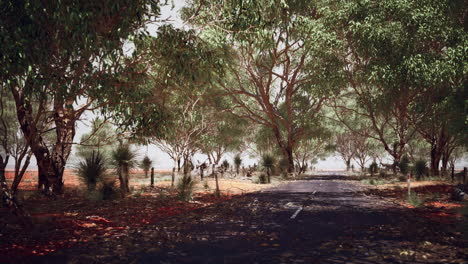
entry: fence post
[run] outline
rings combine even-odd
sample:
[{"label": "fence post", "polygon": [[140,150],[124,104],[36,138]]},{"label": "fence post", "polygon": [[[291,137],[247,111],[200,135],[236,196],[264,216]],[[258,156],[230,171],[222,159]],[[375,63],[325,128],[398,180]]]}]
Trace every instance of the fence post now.
[{"label": "fence post", "polygon": [[407,175],[407,183],[408,195],[410,195],[411,189],[410,185],[411,181],[411,175],[409,172]]},{"label": "fence post", "polygon": [[154,187],[154,167],[152,167],[151,170],[151,187]]},{"label": "fence post", "polygon": [[464,167],[463,174],[463,184],[466,184],[466,179],[467,171],[467,167]]}]

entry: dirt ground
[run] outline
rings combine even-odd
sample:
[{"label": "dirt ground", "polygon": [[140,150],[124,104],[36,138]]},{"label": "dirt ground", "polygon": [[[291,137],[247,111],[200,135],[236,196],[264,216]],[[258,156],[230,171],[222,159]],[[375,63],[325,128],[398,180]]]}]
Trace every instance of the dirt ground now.
[{"label": "dirt ground", "polygon": [[30,218],[24,219],[13,216],[7,212],[5,208],[0,208],[0,263],[12,263],[28,257],[46,255],[61,249],[70,248],[93,239],[99,236],[108,237],[142,226],[156,224],[164,219],[187,213],[191,211],[230,199],[236,196],[275,186],[280,182],[269,184],[260,184],[252,183],[252,179],[239,177],[235,179],[219,178],[221,197],[214,197],[215,184],[214,179],[206,178],[203,182],[198,179],[192,201],[185,202],[178,199],[176,191],[170,188],[171,183],[169,175],[158,175],[154,189],[150,187],[150,179],[141,174],[132,175],[130,183],[132,193],[124,198],[108,200],[97,199],[88,193],[79,182],[72,181],[68,178],[67,190],[63,196],[53,200],[36,193],[34,184],[23,184],[19,195],[19,199],[25,211],[30,214]]}]

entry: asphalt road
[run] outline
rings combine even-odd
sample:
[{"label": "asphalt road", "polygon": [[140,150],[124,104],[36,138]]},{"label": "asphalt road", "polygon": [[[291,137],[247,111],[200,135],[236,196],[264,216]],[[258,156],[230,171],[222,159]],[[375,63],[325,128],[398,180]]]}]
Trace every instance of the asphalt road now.
[{"label": "asphalt road", "polygon": [[[34,259],[33,263],[159,263],[163,264],[190,263],[216,264],[221,263],[371,263],[466,263],[460,260],[468,257],[462,250],[454,253],[450,250],[446,257],[442,251],[437,252],[436,244],[447,249],[444,238],[433,226],[424,226],[428,221],[421,221],[412,211],[374,196],[369,196],[364,193],[365,188],[356,182],[345,176],[322,175],[282,185],[266,191],[246,195],[209,207],[198,209],[187,215],[178,216],[153,225],[146,226],[141,230],[130,230],[126,235],[111,243],[97,241],[85,248],[76,248],[40,259]],[[432,247],[423,246],[430,240]]]}]

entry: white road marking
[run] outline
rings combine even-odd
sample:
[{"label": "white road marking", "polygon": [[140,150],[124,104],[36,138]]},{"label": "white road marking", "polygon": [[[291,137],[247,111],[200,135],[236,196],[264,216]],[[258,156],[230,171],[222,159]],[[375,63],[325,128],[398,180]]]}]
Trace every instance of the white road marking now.
[{"label": "white road marking", "polygon": [[296,217],[303,208],[302,206],[298,208],[295,212],[290,218],[291,219],[295,219]]}]

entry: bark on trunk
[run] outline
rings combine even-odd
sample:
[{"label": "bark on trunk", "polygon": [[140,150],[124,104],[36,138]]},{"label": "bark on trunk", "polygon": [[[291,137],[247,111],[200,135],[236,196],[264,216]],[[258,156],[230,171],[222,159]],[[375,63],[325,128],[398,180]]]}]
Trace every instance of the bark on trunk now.
[{"label": "bark on trunk", "polygon": [[351,158],[349,158],[349,159],[345,161],[346,165],[346,171],[350,171],[351,167]]},{"label": "bark on trunk", "polygon": [[[72,107],[73,102],[65,104],[64,100],[57,98],[54,100],[53,111],[54,115],[52,116],[54,120],[56,136],[56,141],[50,150],[42,137],[42,130],[39,129],[36,117],[33,112],[33,107],[21,91],[12,86],[11,90],[15,101],[17,111],[17,115],[20,127],[27,142],[37,161],[38,171],[38,189],[45,191],[47,193],[59,194],[63,192],[63,174],[66,163],[71,151],[72,143],[75,133],[75,124],[80,115],[75,112]],[[47,102],[41,102],[43,105]]]},{"label": "bark on trunk", "polygon": [[216,189],[215,196],[218,197],[220,196],[220,192],[218,178],[218,174],[216,173],[214,173],[215,181],[216,185]]},{"label": "bark on trunk", "polygon": [[431,151],[431,159],[430,163],[431,175],[434,176],[439,176],[439,167],[440,161],[442,154],[438,149],[437,146],[432,146]]},{"label": "bark on trunk", "polygon": [[21,168],[20,163],[22,163],[18,160],[15,162],[18,164],[15,164],[15,175],[11,188],[11,190],[14,196],[16,196],[18,187],[29,165],[32,154],[33,153],[28,153],[26,157],[26,159]]},{"label": "bark on trunk", "polygon": [[171,177],[171,185],[172,189],[174,187],[175,179],[175,175],[176,167],[173,167]]}]

